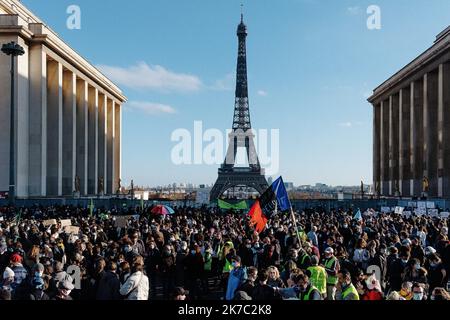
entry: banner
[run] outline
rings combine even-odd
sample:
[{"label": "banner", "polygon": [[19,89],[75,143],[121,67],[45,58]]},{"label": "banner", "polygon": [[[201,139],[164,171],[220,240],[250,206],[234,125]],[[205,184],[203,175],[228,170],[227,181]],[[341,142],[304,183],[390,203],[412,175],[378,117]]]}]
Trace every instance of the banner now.
[{"label": "banner", "polygon": [[403,213],[404,209],[404,207],[400,207],[399,206],[395,207],[395,211],[394,209],[395,214],[399,214],[401,215]]},{"label": "banner", "polygon": [[220,199],[218,199],[218,204],[219,208],[224,209],[231,209],[240,210],[244,210],[248,209],[247,202],[244,200],[240,202],[235,204],[231,204],[224,201]]},{"label": "banner", "polygon": [[428,215],[432,217],[438,217],[439,215],[438,209],[429,209],[428,211]]}]

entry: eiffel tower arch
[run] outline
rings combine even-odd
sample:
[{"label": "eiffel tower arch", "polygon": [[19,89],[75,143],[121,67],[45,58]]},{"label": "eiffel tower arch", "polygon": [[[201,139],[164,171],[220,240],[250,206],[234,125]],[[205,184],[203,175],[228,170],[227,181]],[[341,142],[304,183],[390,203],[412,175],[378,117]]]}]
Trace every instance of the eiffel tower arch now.
[{"label": "eiffel tower arch", "polygon": [[[229,135],[229,145],[224,162],[218,170],[218,178],[211,191],[210,196],[211,201],[218,199],[228,189],[238,186],[246,186],[254,189],[261,194],[268,188],[268,184],[264,175],[264,169],[261,168],[254,142],[254,135],[251,126],[248,93],[246,47],[247,28],[243,21],[243,16],[241,13],[241,21],[236,32],[239,40],[237,67],[236,85],[234,113],[232,131]],[[236,167],[236,156],[239,148],[245,148],[248,161],[248,167]]]}]

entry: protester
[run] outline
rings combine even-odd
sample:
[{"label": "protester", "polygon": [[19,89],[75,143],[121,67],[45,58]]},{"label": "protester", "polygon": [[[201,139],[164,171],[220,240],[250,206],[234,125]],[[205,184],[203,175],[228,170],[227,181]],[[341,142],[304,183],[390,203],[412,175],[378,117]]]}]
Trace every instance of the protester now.
[{"label": "protester", "polygon": [[120,286],[120,294],[127,300],[148,300],[149,288],[149,282],[148,278],[144,273],[144,260],[142,256],[138,255],[134,257],[129,276],[126,279],[125,283]]},{"label": "protester", "polygon": [[226,293],[225,299],[228,300],[233,300],[234,298],[235,293],[240,286],[244,283],[247,278],[247,268],[242,266],[241,265],[241,258],[238,256],[233,256],[231,259],[233,268],[230,272],[228,279],[228,283]]},{"label": "protester", "polygon": [[[246,216],[209,207],[175,207],[174,215],[156,216],[150,213],[151,208],[130,207],[118,208],[97,208],[92,216],[87,208],[68,206],[34,206],[26,208],[0,207],[0,279],[3,298],[22,299],[95,299],[104,300],[129,299],[173,299],[175,287],[189,288],[190,299],[226,299],[253,300],[300,299],[303,283],[295,282],[300,274],[308,276],[308,284],[314,286],[326,299],[353,299],[357,296],[362,300],[397,299],[413,299],[414,294],[431,299],[445,297],[442,292],[448,285],[450,266],[450,247],[448,239],[448,218],[382,213],[371,210],[364,212],[356,219],[353,210],[315,208],[294,213],[297,230],[292,215],[279,212],[273,215],[262,232],[257,233]],[[69,218],[74,230],[68,231],[61,227],[60,220]],[[145,281],[133,292],[142,274]],[[57,224],[48,225],[55,218]]]},{"label": "protester", "polygon": [[341,270],[338,274],[338,287],[337,300],[360,300],[360,298],[357,290],[351,281],[351,277],[350,273],[346,270]]}]

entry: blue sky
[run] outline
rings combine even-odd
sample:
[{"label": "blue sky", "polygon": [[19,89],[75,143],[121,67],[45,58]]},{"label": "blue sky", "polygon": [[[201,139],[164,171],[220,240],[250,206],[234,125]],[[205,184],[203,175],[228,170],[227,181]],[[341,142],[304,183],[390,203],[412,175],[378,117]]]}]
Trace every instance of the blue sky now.
[{"label": "blue sky", "polygon": [[[372,109],[366,100],[374,88],[430,46],[438,33],[450,24],[450,0],[373,0],[369,1],[327,0],[242,0],[249,33],[247,47],[251,120],[254,128],[280,129],[280,175],[297,185],[321,182],[336,185],[357,185],[362,178],[368,184],[372,179]],[[24,4],[40,17],[70,45],[93,64],[102,67],[122,89],[130,102],[123,110],[123,180],[126,185],[132,177],[137,185],[158,185],[176,182],[213,183],[217,176],[217,165],[173,165],[170,156],[175,143],[170,140],[171,134],[178,127],[193,131],[194,121],[201,120],[204,128],[217,128],[223,131],[231,126],[234,106],[234,78],[237,50],[236,28],[239,21],[241,0],[95,0],[22,0]],[[81,30],[68,30],[66,8],[73,3],[81,8]],[[373,3],[381,8],[381,30],[368,30],[366,8]]]}]

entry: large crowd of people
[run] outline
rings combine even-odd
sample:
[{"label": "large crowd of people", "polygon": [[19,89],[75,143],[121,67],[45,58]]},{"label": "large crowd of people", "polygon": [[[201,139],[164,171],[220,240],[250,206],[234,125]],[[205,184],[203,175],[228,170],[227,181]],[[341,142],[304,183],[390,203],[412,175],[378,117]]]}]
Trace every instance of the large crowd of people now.
[{"label": "large crowd of people", "polygon": [[[400,214],[366,211],[357,219],[353,211],[312,209],[293,214],[278,212],[268,223],[263,232],[257,234],[245,212],[221,212],[214,208],[179,207],[173,215],[155,215],[150,213],[150,208],[110,209],[98,208],[94,210],[68,206],[43,207],[37,206],[28,208],[0,207],[0,300],[146,300],[150,299],[179,300],[189,299],[264,300],[449,300],[450,249],[448,219],[424,215],[407,217]],[[70,219],[70,229],[62,225],[62,220]]]}]

